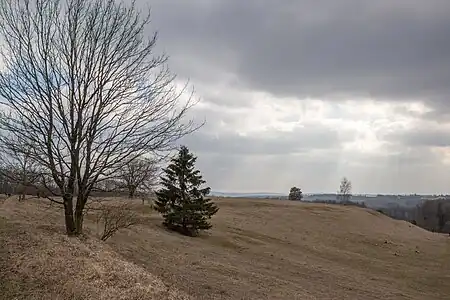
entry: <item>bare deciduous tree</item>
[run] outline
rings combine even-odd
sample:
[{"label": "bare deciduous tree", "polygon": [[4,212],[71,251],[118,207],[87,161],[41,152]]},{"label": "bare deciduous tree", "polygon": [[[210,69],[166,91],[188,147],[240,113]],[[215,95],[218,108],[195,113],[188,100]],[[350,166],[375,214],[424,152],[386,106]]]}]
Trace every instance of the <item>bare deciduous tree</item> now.
[{"label": "bare deciduous tree", "polygon": [[31,157],[32,150],[28,147],[21,145],[18,140],[13,143],[19,147],[4,147],[0,144],[0,151],[2,151],[2,159],[0,171],[1,175],[13,185],[13,189],[15,193],[19,194],[19,201],[25,200],[27,190],[36,189],[36,185],[42,174],[40,168]]},{"label": "bare deciduous tree", "polygon": [[351,198],[352,194],[352,184],[350,180],[349,180],[345,177],[343,177],[340,184],[340,188],[338,194],[338,200],[340,200],[342,202],[349,202]]},{"label": "bare deciduous tree", "polygon": [[157,170],[156,162],[153,160],[145,158],[141,158],[131,162],[122,168],[119,172],[118,177],[122,184],[128,191],[129,198],[134,198],[137,190],[145,191],[147,192],[152,190],[156,183],[157,179]]},{"label": "bare deciduous tree", "polygon": [[171,149],[175,141],[196,129],[191,122],[184,122],[186,112],[194,103],[191,96],[183,99],[185,88],[180,91],[176,88],[174,77],[166,68],[166,56],[156,56],[153,52],[156,41],[156,34],[148,38],[146,33],[150,15],[142,15],[133,4],[127,5],[110,0],[0,0],[0,32],[2,41],[1,52],[4,65],[0,75],[0,99],[3,109],[0,119],[0,141],[4,146],[24,153],[31,149],[29,157],[43,169],[51,178],[62,197],[67,235],[77,235],[82,233],[83,211],[93,188],[98,181],[108,179],[120,169],[146,153],[156,153]]}]

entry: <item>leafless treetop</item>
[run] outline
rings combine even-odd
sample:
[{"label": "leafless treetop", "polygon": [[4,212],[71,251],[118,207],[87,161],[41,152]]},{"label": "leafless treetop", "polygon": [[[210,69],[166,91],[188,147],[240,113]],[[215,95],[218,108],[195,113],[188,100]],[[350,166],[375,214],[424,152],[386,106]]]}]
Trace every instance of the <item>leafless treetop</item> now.
[{"label": "leafless treetop", "polygon": [[[182,105],[179,94],[175,89],[174,78],[166,68],[166,56],[153,56],[156,34],[147,41],[144,30],[149,22],[149,14],[143,17],[132,7],[119,6],[113,1],[92,1],[80,0],[68,1],[66,8],[57,0],[2,0],[1,15],[3,24],[1,28],[6,46],[2,48],[6,71],[0,74],[0,88],[1,102],[7,109],[2,113],[1,126],[3,130],[15,136],[28,148],[32,147],[34,158],[54,172],[54,177],[60,186],[72,168],[71,163],[77,164],[75,176],[81,181],[95,178],[99,174],[110,172],[145,152],[167,150],[176,139],[190,131],[190,124],[180,122],[191,102]],[[10,144],[9,140],[2,139],[2,143]]]},{"label": "leafless treetop", "polygon": [[3,108],[0,117],[0,143],[14,150],[31,149],[30,158],[46,170],[64,195],[70,198],[76,185],[85,199],[96,182],[106,179],[123,166],[146,153],[158,153],[171,149],[176,140],[195,129],[191,121],[185,122],[186,111],[194,104],[191,93],[185,100],[185,87],[177,89],[175,77],[168,71],[166,55],[155,55],[154,50],[157,34],[147,36],[150,14],[143,14],[136,9],[134,3],[129,5],[111,0],[0,0],[0,33],[2,41],[0,48],[4,67],[0,75],[0,102]]}]

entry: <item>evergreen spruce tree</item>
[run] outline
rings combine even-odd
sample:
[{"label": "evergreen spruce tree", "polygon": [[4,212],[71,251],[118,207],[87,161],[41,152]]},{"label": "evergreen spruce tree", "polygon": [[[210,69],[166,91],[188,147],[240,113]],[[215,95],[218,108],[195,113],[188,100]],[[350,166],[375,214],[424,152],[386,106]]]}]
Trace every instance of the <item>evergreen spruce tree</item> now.
[{"label": "evergreen spruce tree", "polygon": [[200,188],[205,182],[202,178],[200,171],[195,169],[196,158],[185,146],[181,146],[178,155],[170,160],[172,161],[167,168],[163,169],[164,174],[161,178],[161,182],[162,188],[156,192],[157,199],[155,203],[155,209],[162,214],[164,220],[163,224],[168,228],[175,230],[187,235],[193,236],[198,234],[199,230],[206,230],[212,227],[209,221],[213,215],[217,213],[218,208],[210,199],[204,198],[211,192],[209,187]]},{"label": "evergreen spruce tree", "polygon": [[292,187],[290,190],[288,198],[289,200],[300,201],[303,199],[303,195],[301,189],[297,187]]}]

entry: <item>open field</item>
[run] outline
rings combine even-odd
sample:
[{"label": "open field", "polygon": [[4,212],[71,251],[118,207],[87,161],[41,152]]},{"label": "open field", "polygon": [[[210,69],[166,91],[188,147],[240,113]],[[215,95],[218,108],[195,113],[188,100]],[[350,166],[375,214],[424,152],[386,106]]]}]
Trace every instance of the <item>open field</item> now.
[{"label": "open field", "polygon": [[65,237],[61,211],[32,199],[20,204],[14,199],[0,201],[0,299],[7,299],[57,299],[287,299],[450,299],[450,238],[423,230],[406,222],[393,220],[374,211],[359,208],[283,201],[239,199],[216,199],[221,211],[213,218],[214,228],[208,233],[196,238],[185,237],[165,230],[161,225],[161,218],[147,206],[135,201],[134,208],[139,214],[141,224],[118,233],[105,243],[95,240],[96,226],[88,215],[86,222],[87,237],[83,239]]}]

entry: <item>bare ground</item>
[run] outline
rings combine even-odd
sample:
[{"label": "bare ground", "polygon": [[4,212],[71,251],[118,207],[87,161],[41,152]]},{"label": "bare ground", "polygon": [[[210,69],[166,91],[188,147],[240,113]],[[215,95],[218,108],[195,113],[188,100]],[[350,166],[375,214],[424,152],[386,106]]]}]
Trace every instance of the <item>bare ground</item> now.
[{"label": "bare ground", "polygon": [[87,239],[68,239],[63,233],[62,210],[31,200],[21,204],[10,199],[0,205],[0,299],[11,299],[18,295],[20,299],[182,299],[189,295],[194,299],[450,299],[450,237],[425,231],[406,222],[393,220],[374,211],[359,208],[269,200],[217,199],[220,211],[213,219],[214,228],[208,233],[196,238],[185,237],[165,230],[161,225],[161,218],[148,207],[136,201],[133,208],[140,214],[140,225],[119,232],[104,244],[95,239],[96,225],[87,218],[86,224]]}]

